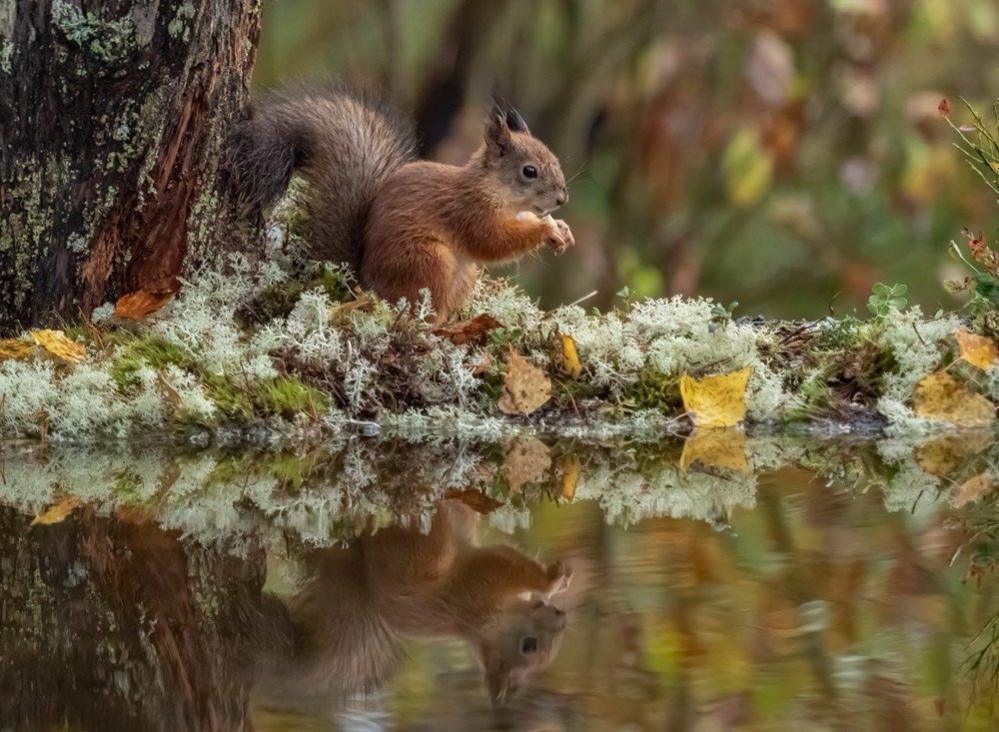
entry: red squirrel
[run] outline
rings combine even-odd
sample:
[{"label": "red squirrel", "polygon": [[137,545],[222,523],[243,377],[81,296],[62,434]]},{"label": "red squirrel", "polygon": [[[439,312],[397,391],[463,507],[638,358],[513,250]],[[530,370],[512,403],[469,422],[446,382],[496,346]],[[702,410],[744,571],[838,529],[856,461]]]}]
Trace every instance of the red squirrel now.
[{"label": "red squirrel", "polygon": [[568,189],[557,157],[533,135],[518,111],[496,99],[486,121],[483,143],[463,167],[417,160],[414,132],[391,109],[374,97],[340,86],[328,92],[277,96],[252,109],[249,118],[235,125],[232,149],[237,183],[250,206],[259,212],[283,194],[296,170],[309,184],[304,200],[307,238],[313,258],[346,263],[355,270],[360,286],[394,302],[404,297],[411,305],[421,300],[421,290],[428,289],[438,321],[446,320],[470,296],[481,264],[514,260],[545,245],[560,253],[575,243],[568,224],[549,214],[568,201]]}]

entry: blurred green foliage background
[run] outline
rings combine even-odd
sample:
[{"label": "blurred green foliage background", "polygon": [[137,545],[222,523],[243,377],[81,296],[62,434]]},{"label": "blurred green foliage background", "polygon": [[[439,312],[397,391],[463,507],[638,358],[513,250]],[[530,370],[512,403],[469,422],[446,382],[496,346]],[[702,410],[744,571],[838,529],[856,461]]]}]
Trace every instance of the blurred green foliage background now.
[{"label": "blurred green foliage background", "polygon": [[937,107],[942,97],[951,98],[958,124],[968,118],[958,101],[962,96],[984,110],[999,93],[999,2],[988,0],[271,0],[265,3],[256,85],[259,91],[293,81],[346,77],[374,81],[416,118],[425,156],[461,163],[477,143],[487,98],[495,88],[516,104],[533,130],[561,156],[573,197],[561,215],[574,227],[578,248],[558,259],[548,254],[516,265],[523,284],[547,305],[574,301],[596,291],[586,304],[608,307],[624,286],[634,295],[699,294],[742,303],[737,313],[803,317],[861,310],[875,281],[908,283],[909,297],[929,310],[960,305],[940,284],[961,271],[946,253],[963,226],[990,232],[999,220],[995,197],[963,163]]}]

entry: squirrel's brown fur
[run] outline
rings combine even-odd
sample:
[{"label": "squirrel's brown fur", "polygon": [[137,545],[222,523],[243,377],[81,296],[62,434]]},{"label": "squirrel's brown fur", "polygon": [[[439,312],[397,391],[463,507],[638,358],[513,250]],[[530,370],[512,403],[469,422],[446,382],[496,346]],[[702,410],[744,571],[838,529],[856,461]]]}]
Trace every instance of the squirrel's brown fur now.
[{"label": "squirrel's brown fur", "polygon": [[424,289],[429,290],[439,320],[445,318],[465,301],[473,287],[479,264],[512,260],[545,245],[560,252],[574,243],[569,227],[548,214],[568,200],[565,180],[557,158],[534,136],[515,109],[497,101],[490,113],[482,146],[463,167],[416,160],[412,133],[378,100],[341,87],[324,94],[309,93],[276,97],[253,110],[249,118],[236,126],[233,136],[234,168],[247,201],[259,210],[276,200],[285,191],[294,170],[300,170],[309,185],[305,201],[308,237],[314,258],[348,263],[356,270],[361,286],[391,301],[418,302]]}]

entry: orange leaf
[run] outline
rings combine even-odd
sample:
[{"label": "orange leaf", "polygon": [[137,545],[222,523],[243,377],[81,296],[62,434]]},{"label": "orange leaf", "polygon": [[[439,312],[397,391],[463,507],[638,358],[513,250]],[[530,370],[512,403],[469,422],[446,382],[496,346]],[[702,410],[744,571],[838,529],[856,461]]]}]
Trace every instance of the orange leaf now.
[{"label": "orange leaf", "polygon": [[436,335],[446,338],[455,344],[459,345],[481,341],[487,333],[501,326],[497,320],[488,314],[482,314],[472,319],[443,324],[435,328],[432,332]]},{"label": "orange leaf", "polygon": [[173,298],[173,293],[168,293],[161,295],[156,295],[143,290],[139,290],[132,293],[125,295],[118,299],[115,306],[115,318],[121,320],[129,320],[140,321],[163,308]]},{"label": "orange leaf", "polygon": [[32,520],[31,525],[50,525],[60,523],[72,513],[75,509],[81,505],[81,500],[73,495],[52,506],[43,513],[38,515]]}]

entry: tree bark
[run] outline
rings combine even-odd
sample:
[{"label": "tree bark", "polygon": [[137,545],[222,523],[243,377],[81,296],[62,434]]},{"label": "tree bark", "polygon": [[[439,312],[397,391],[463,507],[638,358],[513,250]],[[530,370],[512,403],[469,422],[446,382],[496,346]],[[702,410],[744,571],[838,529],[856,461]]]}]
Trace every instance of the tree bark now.
[{"label": "tree bark", "polygon": [[158,295],[175,290],[182,272],[233,246],[238,231],[235,198],[222,168],[226,127],[246,103],[259,30],[259,0],[0,0],[0,333],[52,320],[85,318],[97,306],[139,288]]}]

